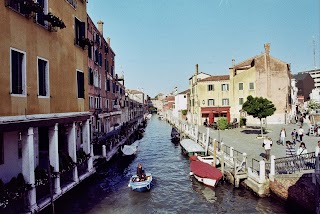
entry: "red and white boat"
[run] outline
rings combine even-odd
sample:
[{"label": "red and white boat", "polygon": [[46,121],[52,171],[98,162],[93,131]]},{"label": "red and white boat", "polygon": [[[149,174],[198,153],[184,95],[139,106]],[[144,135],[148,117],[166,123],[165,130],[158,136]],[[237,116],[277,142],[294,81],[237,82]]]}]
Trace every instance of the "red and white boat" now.
[{"label": "red and white boat", "polygon": [[192,155],[194,156],[190,156],[189,159],[193,161],[198,161],[196,160],[201,161],[207,163],[212,166],[213,166],[214,159],[216,160],[216,166],[220,164],[220,162],[218,158],[213,158],[215,157],[213,156],[208,156]]},{"label": "red and white boat", "polygon": [[194,176],[199,182],[203,183],[208,186],[215,187],[218,182],[223,176],[223,175],[220,170],[207,163],[200,161],[191,161],[190,166],[190,175]]}]

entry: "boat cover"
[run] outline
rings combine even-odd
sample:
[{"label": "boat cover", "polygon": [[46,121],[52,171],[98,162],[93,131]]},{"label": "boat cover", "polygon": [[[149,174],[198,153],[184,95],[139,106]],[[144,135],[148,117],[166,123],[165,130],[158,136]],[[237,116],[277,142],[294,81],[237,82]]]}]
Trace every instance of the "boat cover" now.
[{"label": "boat cover", "polygon": [[205,152],[205,149],[204,148],[194,141],[190,139],[183,139],[180,143],[183,148],[188,152]]},{"label": "boat cover", "polygon": [[137,146],[135,145],[124,145],[122,149],[123,154],[126,155],[131,155],[135,154],[137,150]]},{"label": "boat cover", "polygon": [[199,161],[191,161],[190,168],[193,173],[198,176],[203,178],[207,178],[214,179],[218,181],[219,180],[223,177],[223,175],[220,170],[206,163]]}]

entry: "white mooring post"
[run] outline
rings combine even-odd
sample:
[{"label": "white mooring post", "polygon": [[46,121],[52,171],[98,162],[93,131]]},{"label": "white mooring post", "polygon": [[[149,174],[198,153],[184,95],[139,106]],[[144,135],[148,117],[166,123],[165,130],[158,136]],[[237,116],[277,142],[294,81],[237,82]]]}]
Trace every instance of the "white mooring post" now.
[{"label": "white mooring post", "polygon": [[265,161],[261,160],[259,163],[260,166],[259,171],[259,183],[264,183],[265,181]]},{"label": "white mooring post", "polygon": [[106,156],[106,146],[104,145],[102,145],[102,156],[106,158],[107,154]]},{"label": "white mooring post", "polygon": [[234,148],[232,147],[230,147],[230,157],[233,162],[233,156],[234,158],[233,152]]},{"label": "white mooring post", "polygon": [[241,154],[243,155],[243,161],[245,165],[246,170],[247,168],[247,154],[245,153]]},{"label": "white mooring post", "polygon": [[271,155],[271,159],[270,170],[269,179],[272,181],[274,181],[275,171],[275,156],[273,155]]}]

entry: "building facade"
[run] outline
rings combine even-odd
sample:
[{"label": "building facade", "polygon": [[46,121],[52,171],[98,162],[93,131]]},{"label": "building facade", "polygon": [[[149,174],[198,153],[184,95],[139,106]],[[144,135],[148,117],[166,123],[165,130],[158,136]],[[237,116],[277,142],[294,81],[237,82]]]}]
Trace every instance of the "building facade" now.
[{"label": "building facade", "polygon": [[289,64],[275,58],[270,55],[270,43],[264,44],[265,50],[263,54],[255,56],[251,58],[233,66],[229,69],[231,94],[230,100],[231,108],[231,118],[247,117],[247,123],[252,124],[259,124],[260,120],[248,115],[241,111],[243,102],[245,102],[248,95],[252,95],[254,97],[264,97],[271,101],[275,105],[276,109],[274,115],[267,117],[267,123],[271,124],[282,124],[288,122],[289,114],[288,114],[291,108],[291,73]]},{"label": "building facade", "polygon": [[201,96],[201,93],[199,93],[199,83],[198,85],[199,80],[209,77],[211,76],[208,74],[203,73],[199,73],[198,64],[196,64],[195,73],[191,78],[189,78],[190,99],[189,107],[190,106],[187,116],[188,121],[194,124],[201,124],[201,104],[202,100],[200,100],[199,96]]},{"label": "building facade", "polygon": [[[49,201],[41,200],[44,196],[38,193],[40,188],[38,175],[39,170],[47,170],[50,162],[52,172],[55,176],[53,180],[53,192],[56,199],[71,187],[64,182],[65,172],[68,170],[73,186],[77,184],[85,177],[93,173],[90,139],[90,131],[91,127],[87,89],[88,82],[87,67],[87,51],[83,50],[88,46],[85,27],[87,22],[86,1],[80,1],[75,5],[74,1],[56,0],[40,0],[36,2],[30,0],[24,1],[8,0],[0,5],[1,16],[0,23],[3,27],[1,35],[2,42],[0,47],[2,70],[0,74],[0,95],[2,99],[0,106],[0,179],[6,184],[18,175],[22,175],[26,183],[30,184],[24,206],[29,212],[36,212],[48,205]],[[84,166],[79,164],[80,153],[85,155]],[[76,163],[71,167],[66,164],[62,165],[62,161],[67,159],[67,164]]]}]

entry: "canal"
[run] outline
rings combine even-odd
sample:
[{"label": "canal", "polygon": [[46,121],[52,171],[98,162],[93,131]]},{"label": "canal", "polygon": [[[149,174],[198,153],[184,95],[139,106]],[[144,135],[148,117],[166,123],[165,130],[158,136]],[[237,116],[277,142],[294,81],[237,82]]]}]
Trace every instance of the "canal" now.
[{"label": "canal", "polygon": [[[104,166],[99,168],[96,174],[62,197],[55,202],[55,213],[86,213],[91,214],[110,213],[114,214],[139,213],[248,213],[294,213],[294,211],[290,210],[283,204],[272,198],[259,198],[243,188],[235,188],[231,185],[225,182],[220,182],[215,189],[202,185],[195,180],[189,177],[189,162],[188,158],[182,155],[180,146],[173,144],[170,140],[171,125],[160,119],[154,115],[148,123],[144,136],[139,142],[138,152],[135,158],[130,160],[123,157],[120,154]],[[146,171],[152,173],[154,178],[152,187],[150,192],[141,193],[132,191],[128,186],[128,182],[131,175],[135,173],[138,163],[142,163]],[[41,213],[51,213],[49,207]]]}]

